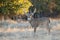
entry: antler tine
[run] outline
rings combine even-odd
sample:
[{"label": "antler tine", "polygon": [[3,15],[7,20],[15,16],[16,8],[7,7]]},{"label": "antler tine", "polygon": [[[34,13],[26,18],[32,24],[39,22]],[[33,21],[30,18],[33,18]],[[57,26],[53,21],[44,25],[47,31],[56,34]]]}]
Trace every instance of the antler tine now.
[{"label": "antler tine", "polygon": [[32,14],[33,16],[36,11],[36,8],[35,8],[33,13]]}]

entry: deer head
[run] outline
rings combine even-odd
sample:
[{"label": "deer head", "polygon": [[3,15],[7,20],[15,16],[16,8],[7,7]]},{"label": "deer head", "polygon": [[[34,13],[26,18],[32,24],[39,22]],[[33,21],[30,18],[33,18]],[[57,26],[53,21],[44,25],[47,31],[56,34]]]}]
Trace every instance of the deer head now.
[{"label": "deer head", "polygon": [[32,13],[31,10],[26,14],[27,18],[27,20],[30,20],[34,17],[32,17],[36,11],[36,7]]}]

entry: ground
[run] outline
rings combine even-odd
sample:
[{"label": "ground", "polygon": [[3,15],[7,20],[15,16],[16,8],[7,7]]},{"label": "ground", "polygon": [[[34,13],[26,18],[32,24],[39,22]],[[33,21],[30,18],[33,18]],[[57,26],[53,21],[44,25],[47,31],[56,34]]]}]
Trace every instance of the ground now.
[{"label": "ground", "polygon": [[[4,22],[5,24],[1,26],[3,27],[0,27],[0,40],[60,40],[60,20],[57,20],[53,19],[53,21],[52,19],[50,23],[51,29],[51,31],[49,35],[46,29],[47,28],[39,28],[38,26],[36,34],[34,34],[33,29],[33,27],[32,29],[30,23],[25,21],[26,22],[21,21],[21,22],[12,21],[10,20],[8,21],[8,20]],[[8,25],[7,24],[6,22],[8,22]]]}]

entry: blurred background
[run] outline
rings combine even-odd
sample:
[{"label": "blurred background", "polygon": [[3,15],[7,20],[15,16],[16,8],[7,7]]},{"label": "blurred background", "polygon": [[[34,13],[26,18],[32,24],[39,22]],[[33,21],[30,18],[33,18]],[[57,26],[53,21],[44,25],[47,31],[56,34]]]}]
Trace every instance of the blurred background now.
[{"label": "blurred background", "polygon": [[0,0],[0,19],[3,20],[7,18],[17,17],[18,16],[22,16],[24,19],[25,14],[29,12],[29,10],[33,11],[35,7],[37,10],[37,12],[35,12],[39,14],[37,15],[49,17],[56,18],[58,17],[59,19],[60,15],[60,0]]},{"label": "blurred background", "polygon": [[[0,40],[41,40],[39,39],[44,40],[60,40],[60,0],[0,0]],[[33,28],[31,28],[31,26],[29,22],[28,23],[26,14],[28,14],[31,9],[32,13],[36,7],[36,13],[35,14],[40,17],[46,17],[50,18],[51,34],[49,35],[47,35],[47,31],[44,27],[44,29],[38,28],[37,29],[36,35],[37,34],[36,38],[34,38],[33,34],[34,36],[33,32]]]}]

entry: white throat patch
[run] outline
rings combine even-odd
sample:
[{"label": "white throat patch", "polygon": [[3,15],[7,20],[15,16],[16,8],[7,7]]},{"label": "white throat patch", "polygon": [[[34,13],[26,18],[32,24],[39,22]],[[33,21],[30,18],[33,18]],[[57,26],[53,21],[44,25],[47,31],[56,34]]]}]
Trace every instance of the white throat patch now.
[{"label": "white throat patch", "polygon": [[31,18],[28,18],[28,20],[31,20]]}]

